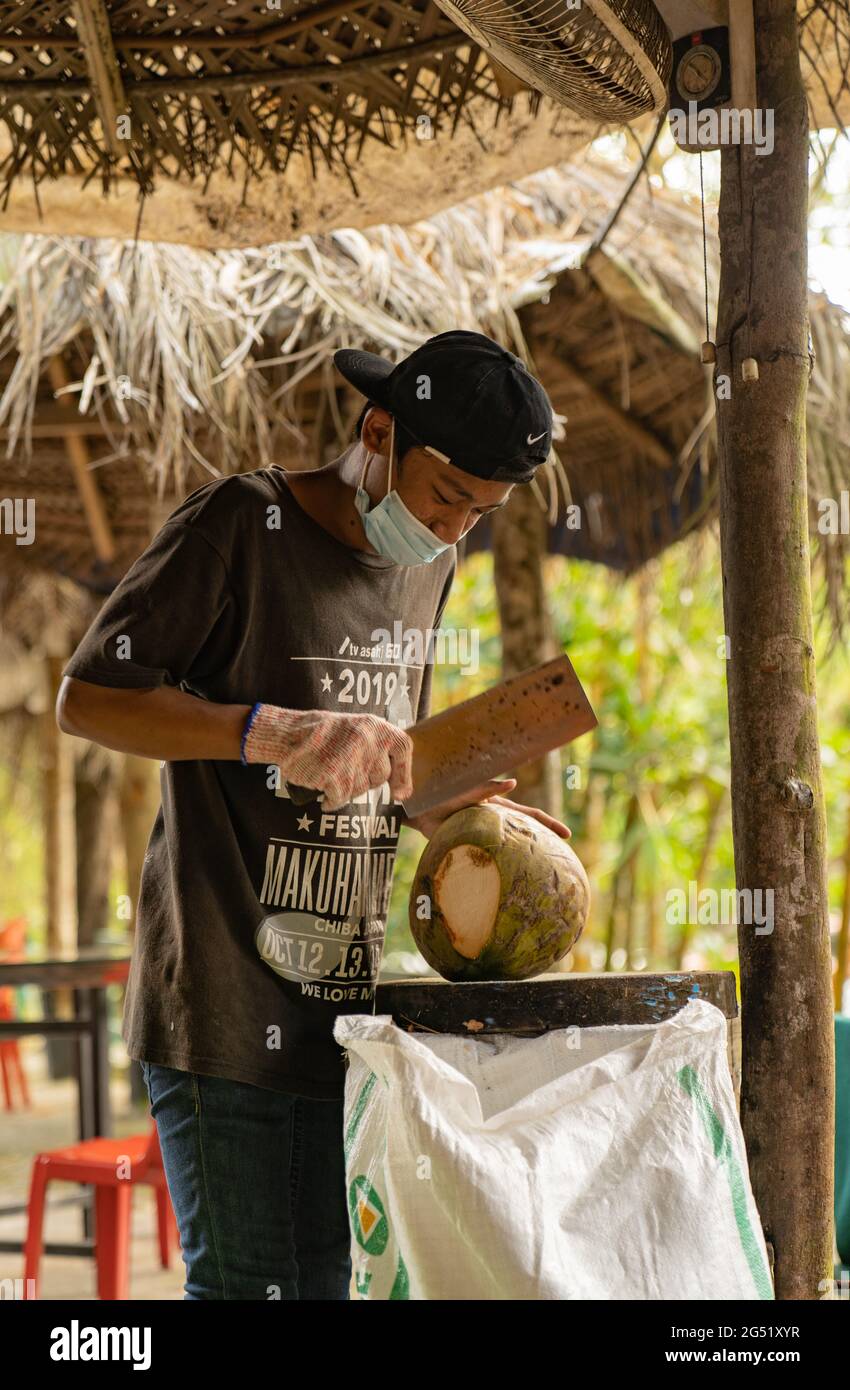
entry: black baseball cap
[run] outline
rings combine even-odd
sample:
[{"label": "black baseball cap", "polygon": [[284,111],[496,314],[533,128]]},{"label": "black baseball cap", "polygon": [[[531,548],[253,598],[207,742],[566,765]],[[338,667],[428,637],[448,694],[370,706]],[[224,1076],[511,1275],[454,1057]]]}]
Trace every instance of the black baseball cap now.
[{"label": "black baseball cap", "polygon": [[334,363],[342,375],[373,403],[388,411],[417,443],[436,450],[455,467],[482,479],[520,483],[530,480],[551,449],[553,412],[545,390],[518,357],[485,335],[467,330],[454,330],[434,336],[397,364],[360,349],[340,349],[334,353]]}]

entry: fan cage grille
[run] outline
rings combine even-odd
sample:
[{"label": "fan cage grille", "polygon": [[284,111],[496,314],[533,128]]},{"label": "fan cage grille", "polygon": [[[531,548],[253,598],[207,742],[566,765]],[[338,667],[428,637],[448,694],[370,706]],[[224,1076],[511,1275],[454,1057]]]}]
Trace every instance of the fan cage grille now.
[{"label": "fan cage grille", "polygon": [[606,120],[630,120],[663,108],[672,64],[672,43],[665,23],[651,0],[581,0],[580,8],[569,8],[566,0],[436,0],[444,12],[502,64],[529,84],[583,115]]}]

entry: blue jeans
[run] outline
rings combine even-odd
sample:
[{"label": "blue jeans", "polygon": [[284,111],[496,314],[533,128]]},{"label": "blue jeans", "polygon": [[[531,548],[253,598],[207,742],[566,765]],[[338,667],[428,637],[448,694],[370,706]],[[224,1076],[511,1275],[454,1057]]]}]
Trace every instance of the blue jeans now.
[{"label": "blue jeans", "polygon": [[144,1062],[140,1063],[157,1128],[168,1186],[179,1230],[186,1271],[185,1300],[348,1300],[352,1272],[344,1161],[343,1101],[319,1100]]}]

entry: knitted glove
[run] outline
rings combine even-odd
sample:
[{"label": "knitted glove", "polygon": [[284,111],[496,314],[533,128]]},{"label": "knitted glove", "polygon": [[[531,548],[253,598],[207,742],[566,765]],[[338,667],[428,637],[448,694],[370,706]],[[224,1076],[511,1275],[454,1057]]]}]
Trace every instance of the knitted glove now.
[{"label": "knitted glove", "polygon": [[413,743],[404,731],[375,714],[338,713],[318,710],[299,711],[262,703],[255,705],[245,727],[242,742],[242,763],[276,765],[285,780],[323,792],[323,806],[330,811],[344,805],[356,796],[387,781],[394,799],[401,801],[412,793],[411,759]]}]

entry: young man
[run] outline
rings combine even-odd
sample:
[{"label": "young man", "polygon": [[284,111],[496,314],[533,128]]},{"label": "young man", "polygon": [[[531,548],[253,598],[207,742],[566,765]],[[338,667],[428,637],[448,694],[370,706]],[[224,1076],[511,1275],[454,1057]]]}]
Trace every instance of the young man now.
[{"label": "young man", "polygon": [[[340,351],[335,365],[367,398],[357,441],[332,463],[306,475],[272,467],[206,484],[182,502],[110,597],[66,668],[56,712],[61,729],[115,749],[161,760],[162,803],[145,858],[123,1032],[129,1054],[142,1063],[182,1243],[188,1299],[347,1299],[351,1273],[343,1132],[344,1055],[331,1034],[339,1013],[373,1010],[397,838],[402,823],[429,835],[453,811],[516,786],[497,780],[411,821],[402,805],[411,790],[411,741],[404,728],[428,714],[431,669],[421,650],[440,622],[456,568],[455,544],[482,515],[506,503],[514,483],[528,481],[551,447],[551,407],[542,388],[515,357],[481,334],[454,331],[433,338],[396,366],[368,353]],[[567,827],[536,810],[530,812],[566,837]],[[303,803],[304,787],[320,794]]]}]

